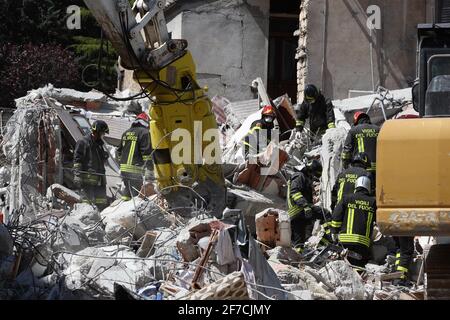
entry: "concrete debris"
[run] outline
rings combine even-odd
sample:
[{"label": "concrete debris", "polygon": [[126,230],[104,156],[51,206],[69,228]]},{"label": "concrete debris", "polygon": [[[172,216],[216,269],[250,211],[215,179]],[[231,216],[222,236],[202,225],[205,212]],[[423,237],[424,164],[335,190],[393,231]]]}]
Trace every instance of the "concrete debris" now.
[{"label": "concrete debris", "polygon": [[334,261],[329,263],[319,271],[319,274],[335,288],[334,292],[336,296],[342,300],[363,300],[364,298],[365,290],[363,282],[361,278],[355,270],[351,268],[349,264],[344,261]]},{"label": "concrete debris", "polygon": [[96,208],[89,204],[79,203],[74,205],[74,209],[66,216],[64,221],[65,225],[75,228],[80,231],[87,238],[89,246],[92,246],[104,243],[106,235],[100,214]]},{"label": "concrete debris", "polygon": [[198,291],[191,295],[186,299],[190,300],[248,300],[248,291],[247,286],[245,282],[244,275],[240,272],[235,272],[230,274],[218,281]]},{"label": "concrete debris", "polygon": [[82,201],[82,197],[75,192],[70,189],[63,186],[59,184],[54,184],[48,188],[47,191],[47,198],[53,200],[51,201],[59,202],[62,204],[66,204],[71,207],[72,207],[77,203],[81,203]]},{"label": "concrete debris", "polygon": [[77,252],[86,248],[89,246],[89,240],[84,232],[82,228],[75,224],[69,225],[68,223],[64,222],[60,227],[59,233],[58,233],[55,241],[53,247],[56,251],[63,250],[67,250],[71,252]]},{"label": "concrete debris", "polygon": [[193,237],[191,237],[189,230],[184,229],[177,238],[177,248],[181,254],[183,258],[184,261],[190,262],[195,260],[199,257],[199,253],[198,250],[195,245],[195,241]]},{"label": "concrete debris", "polygon": [[216,250],[215,252],[217,257],[217,261],[218,265],[222,266],[231,264],[236,261],[232,240],[229,231],[225,229],[219,231],[218,239],[216,246]]},{"label": "concrete debris", "polygon": [[389,269],[388,269],[387,265],[378,265],[369,263],[365,266],[365,270],[370,274],[376,274],[374,275],[380,274],[384,274],[389,273]]},{"label": "concrete debris", "polygon": [[172,223],[167,213],[154,202],[136,197],[130,201],[118,201],[102,211],[101,216],[105,225],[105,230],[107,239],[112,242],[116,242],[130,236],[134,239],[138,239],[144,236],[146,232],[156,228],[165,227],[170,227]]},{"label": "concrete debris", "polygon": [[313,298],[312,294],[310,290],[292,290],[288,295],[288,300],[313,300]]},{"label": "concrete debris", "polygon": [[251,233],[255,234],[256,232],[255,214],[261,212],[266,209],[275,207],[281,209],[285,209],[286,207],[285,200],[279,199],[271,199],[260,193],[254,190],[244,190],[240,189],[230,188],[228,191],[228,197],[229,207],[242,210],[242,213],[250,229]]},{"label": "concrete debris", "polygon": [[[342,111],[356,111],[362,109],[367,109],[371,106],[375,99],[379,97],[379,93],[368,95],[341,100],[336,100],[332,101],[335,107]],[[395,90],[389,91],[388,98],[389,99],[399,100],[404,101],[412,101],[412,92],[411,88],[404,88],[406,89]]]},{"label": "concrete debris", "polygon": [[164,228],[156,231],[158,235],[155,241],[155,249],[153,254],[149,257],[150,271],[154,279],[159,280],[165,280],[168,275],[168,270],[175,269],[179,268],[182,261],[182,257],[177,248],[177,235],[181,231]]},{"label": "concrete debris", "polygon": [[[420,254],[415,258],[411,278],[416,284],[407,287],[394,284],[400,275],[394,272],[396,245],[392,238],[375,231],[372,241],[370,262],[363,268],[356,269],[345,259],[351,255],[338,245],[322,244],[328,231],[317,221],[307,242],[294,246],[291,242],[291,225],[286,201],[288,182],[293,174],[314,159],[321,160],[323,167],[322,179],[313,183],[313,204],[330,210],[332,188],[342,168],[340,157],[349,128],[349,113],[367,107],[376,96],[335,103],[336,128],[327,130],[323,136],[291,132],[295,124],[295,114],[288,95],[272,101],[284,118],[278,125],[284,129],[284,141],[270,144],[260,155],[258,164],[250,164],[240,143],[254,122],[261,118],[259,100],[230,103],[224,96],[212,99],[214,112],[220,131],[227,190],[226,209],[214,217],[202,207],[184,209],[188,214],[180,214],[170,208],[163,194],[148,180],[144,194],[127,201],[120,199],[120,171],[114,157],[122,133],[130,123],[119,119],[134,119],[135,114],[148,109],[148,102],[140,99],[138,103],[113,101],[98,91],[83,93],[68,89],[57,89],[50,85],[33,91],[16,101],[17,109],[7,125],[1,145],[3,153],[0,171],[0,299],[111,299],[162,300],[210,299],[233,300],[395,300],[421,299],[424,295],[422,264],[425,255]],[[111,134],[105,140],[110,157],[106,173],[108,206],[102,211],[87,202],[84,194],[75,187],[71,164],[75,142],[90,130],[89,123],[91,119],[105,119],[111,127]],[[394,110],[399,106],[404,91],[387,96]],[[261,166],[280,167],[272,174],[263,175]],[[409,107],[402,104],[401,116],[411,116]],[[280,155],[277,163],[271,163],[271,154]],[[117,93],[125,98],[131,93]]]},{"label": "concrete debris", "polygon": [[300,269],[289,266],[284,265],[278,262],[273,262],[269,262],[276,272],[284,288],[290,292],[298,290],[309,290],[312,294],[313,300],[337,300],[337,298],[332,291],[327,288],[324,284],[319,281],[312,275],[306,271],[308,269]]},{"label": "concrete debris", "polygon": [[291,226],[289,217],[287,212],[280,210],[269,208],[262,212],[258,213],[255,217],[257,240],[272,248],[276,246],[291,247]]},{"label": "concrete debris", "polygon": [[323,166],[323,170],[324,174],[322,175],[320,187],[320,199],[323,199],[322,205],[326,208],[330,209],[331,203],[331,191],[337,178],[337,177],[342,170],[341,158],[340,157],[342,153],[349,128],[342,127],[338,127],[335,129],[331,129],[326,132],[322,138],[322,146],[320,150],[320,156]]},{"label": "concrete debris", "polygon": [[288,247],[283,247],[279,246],[271,250],[266,251],[267,255],[269,255],[269,261],[279,261],[287,265],[292,265],[300,263],[302,260],[302,256],[293,249],[294,248]]},{"label": "concrete debris", "polygon": [[153,248],[154,248],[155,241],[158,235],[156,232],[148,231],[145,235],[141,245],[136,254],[139,257],[144,258],[148,257],[151,253]]},{"label": "concrete debris", "polygon": [[81,251],[76,255],[64,254],[60,257],[67,266],[63,273],[66,277],[65,282],[66,287],[71,290],[78,290],[82,288],[94,298],[108,298],[112,299],[114,295],[114,281],[131,290],[135,291],[143,287],[153,279],[149,267],[149,262],[139,259],[127,246],[107,246],[109,247],[95,248],[91,247]]}]

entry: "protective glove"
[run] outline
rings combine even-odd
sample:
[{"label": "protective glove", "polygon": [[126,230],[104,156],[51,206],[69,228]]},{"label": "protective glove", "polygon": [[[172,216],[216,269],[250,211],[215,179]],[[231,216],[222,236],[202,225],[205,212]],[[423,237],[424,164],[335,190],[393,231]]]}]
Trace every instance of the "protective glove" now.
[{"label": "protective glove", "polygon": [[304,212],[305,218],[309,220],[312,218],[313,214],[312,209],[309,207],[305,207]]},{"label": "protective glove", "polygon": [[336,127],[335,123],[329,123],[328,125],[328,129],[335,129]]},{"label": "protective glove", "polygon": [[74,175],[74,177],[73,181],[74,185],[76,188],[77,189],[81,189],[82,184],[82,180],[80,175]]}]

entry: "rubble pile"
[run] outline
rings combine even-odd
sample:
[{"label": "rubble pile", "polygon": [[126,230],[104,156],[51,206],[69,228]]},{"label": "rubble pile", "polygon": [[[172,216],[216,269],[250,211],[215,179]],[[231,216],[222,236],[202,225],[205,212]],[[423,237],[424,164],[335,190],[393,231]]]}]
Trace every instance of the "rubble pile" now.
[{"label": "rubble pile", "polygon": [[[250,170],[239,150],[239,143],[256,117],[254,113],[242,122],[233,113],[226,98],[212,99],[225,119],[221,119],[224,130],[224,168],[231,168],[227,175],[227,208],[218,219],[201,208],[192,208],[192,219],[183,218],[167,207],[162,194],[136,197],[130,201],[116,200],[101,212],[92,204],[82,203],[82,195],[71,187],[68,146],[77,136],[70,125],[67,104],[115,105],[98,92],[90,95],[49,87],[33,91],[17,102],[17,109],[3,138],[2,147],[5,160],[0,171],[1,192],[0,257],[0,299],[111,299],[162,300],[217,299],[246,300],[250,299],[315,300],[362,300],[419,299],[423,286],[408,288],[391,285],[393,261],[385,258],[390,253],[389,242],[379,236],[376,240],[377,247],[372,260],[364,269],[354,267],[348,262],[345,250],[320,243],[324,229],[317,226],[301,251],[292,247],[290,222],[286,206],[286,184],[295,167],[302,166],[310,159],[320,159],[325,171],[315,193],[315,200],[326,208],[330,207],[331,189],[341,168],[340,156],[349,126],[343,112],[335,108],[337,128],[328,130],[322,138],[305,135],[299,140],[292,136],[269,150],[284,155],[278,174],[266,178],[257,172],[244,175],[245,170]],[[109,195],[113,200],[118,172],[112,163],[108,179]],[[114,112],[123,112],[129,106],[117,104]],[[279,98],[292,113],[292,106]]]}]

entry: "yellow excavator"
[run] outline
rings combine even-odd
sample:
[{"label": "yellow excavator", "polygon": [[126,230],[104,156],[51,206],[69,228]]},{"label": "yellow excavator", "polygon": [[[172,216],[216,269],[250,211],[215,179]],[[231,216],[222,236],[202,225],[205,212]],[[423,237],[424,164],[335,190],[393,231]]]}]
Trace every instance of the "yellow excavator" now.
[{"label": "yellow excavator", "polygon": [[[165,197],[172,209],[181,214],[192,212],[193,208],[204,209],[218,217],[222,215],[226,200],[226,188],[220,158],[219,134],[215,117],[211,109],[212,105],[204,90],[197,84],[195,64],[190,53],[187,49],[187,41],[182,39],[171,39],[167,27],[164,15],[166,0],[137,0],[131,7],[128,0],[84,0],[87,6],[102,28],[104,33],[119,55],[121,65],[128,70],[133,70],[134,78],[141,86],[143,94],[147,95],[152,102],[149,114],[151,119],[150,126],[151,143],[154,150],[153,157],[157,188]],[[180,143],[186,147],[180,148]]]},{"label": "yellow excavator", "polygon": [[425,260],[425,288],[427,299],[450,299],[450,242],[444,238],[450,236],[450,24],[425,24],[418,27],[417,73],[418,79],[413,87],[413,104],[420,117],[416,119],[389,120],[382,126],[377,145],[377,222],[383,234],[395,236],[425,236],[436,237],[437,244],[432,246]]}]

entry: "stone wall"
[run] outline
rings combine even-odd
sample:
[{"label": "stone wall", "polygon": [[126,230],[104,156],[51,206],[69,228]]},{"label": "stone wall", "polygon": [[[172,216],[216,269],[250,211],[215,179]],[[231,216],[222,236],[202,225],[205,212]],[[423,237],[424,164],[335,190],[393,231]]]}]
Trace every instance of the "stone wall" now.
[{"label": "stone wall", "polygon": [[[432,15],[433,6],[431,0],[341,0],[337,1],[325,0],[303,0],[301,6],[299,38],[298,63],[298,93],[299,101],[303,101],[303,89],[305,83],[316,83],[330,98],[339,99],[347,98],[350,90],[372,91],[380,85],[392,89],[407,88],[415,78],[415,70],[417,34],[416,27],[418,23],[427,23]],[[370,31],[367,25],[368,16],[367,8],[373,4],[380,8],[381,28]]]}]

